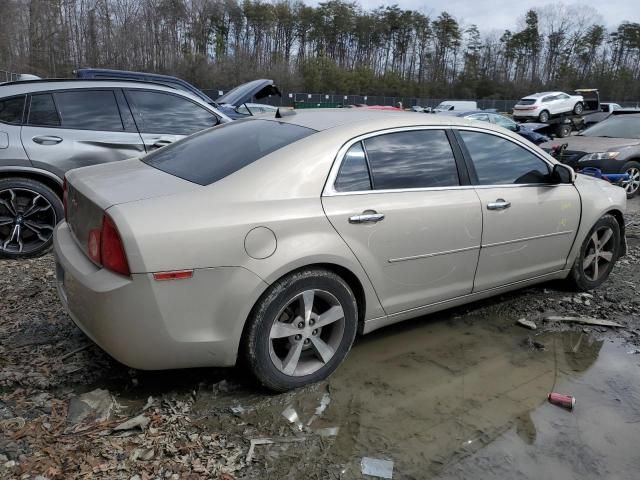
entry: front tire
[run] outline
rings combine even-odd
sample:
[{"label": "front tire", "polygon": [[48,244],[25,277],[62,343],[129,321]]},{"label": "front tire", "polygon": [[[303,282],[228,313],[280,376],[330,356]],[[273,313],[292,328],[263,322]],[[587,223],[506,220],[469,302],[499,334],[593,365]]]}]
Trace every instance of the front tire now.
[{"label": "front tire", "polygon": [[0,179],[0,257],[17,259],[34,257],[42,255],[51,249],[53,242],[53,231],[58,222],[62,220],[64,216],[63,206],[61,200],[52,189],[38,181],[20,177],[10,177]]},{"label": "front tire", "polygon": [[549,119],[549,112],[545,110],[539,114],[539,115],[538,119],[540,123],[547,123]]},{"label": "front tire", "polygon": [[244,359],[248,367],[258,381],[269,390],[282,392],[320,381],[329,376],[345,358],[355,338],[357,328],[358,308],[354,295],[347,283],[335,273],[321,269],[305,269],[291,274],[274,283],[259,300],[252,311],[244,337]]},{"label": "front tire", "polygon": [[593,226],[582,245],[568,279],[572,286],[579,291],[587,291],[598,287],[607,279],[620,253],[620,228],[618,223],[612,215],[604,215]]},{"label": "front tire", "polygon": [[580,115],[583,113],[584,109],[583,103],[581,102],[577,102],[579,103],[576,103],[573,109],[573,113],[576,115]]},{"label": "front tire", "polygon": [[627,195],[627,199],[630,199],[637,195],[637,194],[640,189],[640,163],[632,161],[624,165],[623,172],[629,175],[629,179],[624,185],[625,190]]}]

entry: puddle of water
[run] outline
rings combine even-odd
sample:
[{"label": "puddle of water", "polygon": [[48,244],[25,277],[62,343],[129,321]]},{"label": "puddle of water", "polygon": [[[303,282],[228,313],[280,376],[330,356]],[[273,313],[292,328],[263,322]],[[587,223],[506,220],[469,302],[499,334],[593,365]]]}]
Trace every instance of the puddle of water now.
[{"label": "puddle of water", "polygon": [[[327,390],[332,400],[324,412],[312,422],[311,429],[340,427],[337,437],[323,437],[308,432],[306,442],[256,446],[255,460],[245,478],[362,478],[360,463],[363,456],[394,461],[394,479],[451,478],[635,478],[640,466],[636,445],[640,429],[640,355],[629,355],[621,346],[578,332],[549,333],[534,337],[545,345],[544,351],[529,346],[531,342],[521,342],[530,333],[518,327],[496,328],[493,320],[464,318],[446,322],[424,320],[386,329],[361,339],[328,383],[284,395],[246,397],[243,391],[200,395],[195,407],[207,428],[249,438],[301,434],[280,414],[288,406],[295,408],[302,424],[309,422]],[[546,403],[550,391],[572,394],[578,399],[573,413]],[[231,407],[240,405],[246,410],[232,415]]]}]

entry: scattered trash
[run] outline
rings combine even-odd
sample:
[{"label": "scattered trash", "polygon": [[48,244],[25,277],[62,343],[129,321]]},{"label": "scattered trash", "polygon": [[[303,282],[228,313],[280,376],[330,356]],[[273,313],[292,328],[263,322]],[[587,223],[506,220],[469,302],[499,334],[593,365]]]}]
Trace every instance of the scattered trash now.
[{"label": "scattered trash", "polygon": [[245,459],[245,463],[249,464],[252,460],[254,454],[255,446],[259,445],[263,445],[279,443],[294,443],[306,441],[306,437],[302,436],[303,437],[292,437],[270,438],[258,438],[250,440],[250,446],[249,450]]},{"label": "scattered trash", "polygon": [[143,431],[146,429],[150,422],[149,418],[143,414],[141,414],[124,422],[113,428],[114,431],[130,430],[132,429],[139,428]]},{"label": "scattered trash", "polygon": [[528,320],[524,318],[520,318],[516,323],[524,327],[532,330],[536,330],[537,328],[536,324],[532,321]]},{"label": "scattered trash", "polygon": [[155,450],[152,448],[142,449],[144,448],[138,448],[140,449],[135,449],[132,453],[129,458],[132,461],[140,460],[147,461],[152,460],[155,455]]},{"label": "scattered trash", "polygon": [[535,340],[530,336],[529,336],[520,341],[521,345],[530,349],[545,350],[546,348],[545,344],[536,340]]},{"label": "scattered trash", "polygon": [[230,410],[236,415],[240,415],[244,413],[245,411],[245,409],[241,406],[237,406],[235,407],[231,407]]},{"label": "scattered trash", "polygon": [[71,399],[69,405],[67,419],[67,423],[71,425],[75,425],[83,422],[88,419],[97,422],[102,422],[109,419],[115,407],[115,402],[112,396],[108,390],[96,389]]},{"label": "scattered trash", "polygon": [[313,432],[322,437],[334,437],[338,435],[340,427],[326,427],[328,428],[323,428],[315,430],[316,431]]},{"label": "scattered trash", "polygon": [[381,478],[390,479],[392,478],[393,471],[393,467],[394,463],[391,461],[371,458],[369,457],[363,457],[361,463],[361,470],[363,475],[367,475]]},{"label": "scattered trash", "polygon": [[554,316],[548,316],[543,319],[546,321],[560,322],[575,323],[593,325],[609,327],[624,327],[621,324],[608,320],[583,317]]},{"label": "scattered trash", "polygon": [[153,396],[149,396],[145,405],[142,410],[145,411],[152,407],[155,403]]},{"label": "scattered trash", "polygon": [[553,392],[548,395],[549,402],[555,405],[559,406],[568,410],[573,410],[576,401],[573,396]]},{"label": "scattered trash", "polygon": [[322,398],[320,402],[320,404],[316,409],[314,414],[309,420],[306,424],[308,428],[319,416],[321,416],[328,406],[331,400],[330,399],[330,395],[327,393],[325,393]]},{"label": "scattered trash", "polygon": [[291,405],[282,412],[282,414],[288,421],[296,426],[299,431],[303,430],[304,426],[299,417],[295,409]]}]

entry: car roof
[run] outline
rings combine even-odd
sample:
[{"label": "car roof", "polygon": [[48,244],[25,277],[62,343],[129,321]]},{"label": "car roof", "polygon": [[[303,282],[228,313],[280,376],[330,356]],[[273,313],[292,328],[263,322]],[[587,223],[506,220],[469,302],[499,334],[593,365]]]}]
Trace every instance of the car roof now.
[{"label": "car roof", "polygon": [[199,103],[206,104],[202,99],[191,93],[173,87],[145,81],[104,79],[46,79],[44,80],[34,80],[10,82],[0,85],[0,98],[17,95],[53,90],[80,89],[105,87],[112,88],[137,88],[151,90],[156,90],[180,94],[189,98],[197,100]]},{"label": "car roof", "polygon": [[[354,127],[354,130],[374,131],[378,128],[382,129],[398,127],[425,126],[478,126],[475,121],[448,115],[417,115],[413,112],[397,111],[388,111],[361,109],[339,109],[321,108],[323,109],[312,109],[294,110],[293,113],[274,120],[293,124],[321,131],[339,127]],[[492,127],[490,123],[482,122],[488,127]]]},{"label": "car roof", "polygon": [[539,98],[544,96],[558,94],[563,93],[565,92],[555,91],[550,91],[546,92],[540,92],[528,95],[521,98]]}]

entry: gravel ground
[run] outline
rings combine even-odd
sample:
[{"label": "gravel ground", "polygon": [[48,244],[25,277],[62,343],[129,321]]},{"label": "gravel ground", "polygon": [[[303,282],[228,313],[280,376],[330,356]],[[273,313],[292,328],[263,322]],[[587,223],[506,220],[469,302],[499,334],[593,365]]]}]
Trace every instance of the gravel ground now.
[{"label": "gravel ground", "polygon": [[[65,315],[57,299],[53,257],[48,255],[41,258],[23,261],[4,261],[0,266],[0,440],[0,478],[34,478],[37,474],[49,478],[213,478],[230,479],[247,476],[252,471],[245,463],[248,445],[240,433],[245,427],[238,419],[231,428],[216,426],[217,431],[197,420],[193,410],[200,392],[244,388],[246,398],[262,398],[268,402],[275,398],[246,386],[236,370],[203,369],[183,372],[144,373],[131,370],[114,361],[86,339]],[[548,314],[577,315],[614,320],[624,325],[621,329],[545,323],[543,329],[590,331],[635,346],[640,345],[639,299],[636,292],[640,283],[640,203],[634,200],[627,216],[628,255],[619,261],[608,282],[591,294],[576,294],[562,289],[562,284],[545,284],[439,314],[438,318],[456,318],[460,316],[506,318],[508,322],[496,322],[496,328],[512,328],[514,320],[523,317],[538,322]],[[108,411],[98,418],[95,410],[84,416],[77,411],[79,396],[96,389]],[[125,421],[137,418],[132,428],[115,429]]]}]

